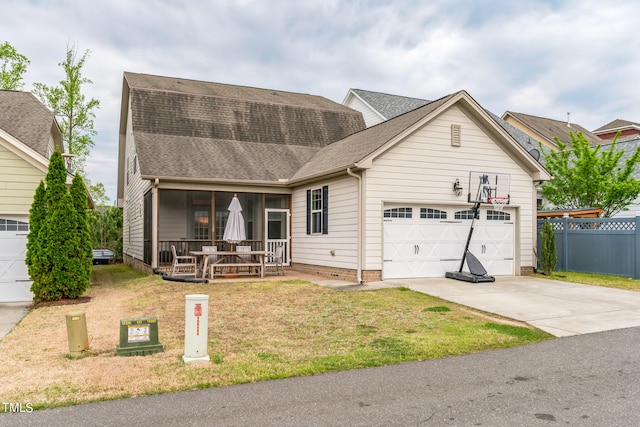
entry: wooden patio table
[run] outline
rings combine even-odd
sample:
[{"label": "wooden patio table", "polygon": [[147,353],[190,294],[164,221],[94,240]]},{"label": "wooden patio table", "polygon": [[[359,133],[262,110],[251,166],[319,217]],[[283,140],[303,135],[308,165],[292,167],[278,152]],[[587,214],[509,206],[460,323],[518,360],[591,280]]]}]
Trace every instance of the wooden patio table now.
[{"label": "wooden patio table", "polygon": [[[233,275],[253,275],[252,270],[255,268],[260,276],[264,279],[265,256],[273,254],[268,251],[246,251],[242,252],[232,251],[218,251],[214,252],[200,251],[190,251],[189,254],[200,258],[199,264],[202,271],[203,279],[207,273],[203,270],[204,264],[205,256],[213,256],[217,257],[216,261],[212,262],[208,264],[209,270],[209,277],[212,278],[216,276]],[[247,273],[239,270],[244,267],[248,267]],[[224,272],[216,273],[216,269],[227,270]]]}]

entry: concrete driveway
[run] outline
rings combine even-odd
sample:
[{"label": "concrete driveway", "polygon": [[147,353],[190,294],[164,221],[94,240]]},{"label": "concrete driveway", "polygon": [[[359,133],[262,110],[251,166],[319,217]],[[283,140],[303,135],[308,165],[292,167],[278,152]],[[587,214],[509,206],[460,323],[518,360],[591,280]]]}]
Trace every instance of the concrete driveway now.
[{"label": "concrete driveway", "polygon": [[522,321],[559,337],[640,326],[640,292],[630,291],[522,276],[497,276],[494,283],[469,283],[445,278],[407,279],[389,280],[382,283],[394,286],[404,286],[416,291],[421,292],[473,308]]}]

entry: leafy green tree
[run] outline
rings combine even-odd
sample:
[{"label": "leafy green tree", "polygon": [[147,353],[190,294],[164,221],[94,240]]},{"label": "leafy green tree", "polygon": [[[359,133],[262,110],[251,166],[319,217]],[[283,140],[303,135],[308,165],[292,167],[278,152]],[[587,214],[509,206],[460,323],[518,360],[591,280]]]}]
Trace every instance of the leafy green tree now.
[{"label": "leafy green tree", "polygon": [[79,242],[76,255],[80,261],[81,271],[79,275],[77,287],[83,287],[82,294],[89,286],[92,263],[93,257],[91,239],[89,229],[89,219],[88,212],[87,197],[84,183],[80,175],[76,174],[73,179],[70,189],[70,193],[73,205],[76,215],[76,231]]},{"label": "leafy green tree", "polygon": [[94,130],[94,120],[95,116],[94,109],[99,108],[99,101],[93,98],[87,101],[82,91],[83,85],[93,83],[90,79],[83,77],[82,70],[89,53],[88,49],[78,60],[75,47],[68,48],[65,60],[59,64],[64,69],[66,78],[60,82],[59,86],[48,86],[42,83],[34,83],[34,94],[46,105],[52,109],[59,122],[65,144],[71,154],[75,156],[72,162],[73,171],[85,176],[85,163],[91,148],[95,145],[92,137],[98,133]]},{"label": "leafy green tree", "polygon": [[103,205],[107,205],[110,199],[106,194],[106,190],[103,184],[99,183],[92,185],[89,182],[89,192],[96,206]]},{"label": "leafy green tree", "polygon": [[6,42],[0,46],[0,89],[11,90],[20,90],[24,87],[23,76],[30,61],[27,57],[17,52],[13,46],[7,42]]},{"label": "leafy green tree", "polygon": [[101,205],[95,208],[90,214],[90,226],[92,243],[94,248],[104,248],[112,250],[115,254],[115,259],[122,259],[122,230],[123,218],[122,209]]},{"label": "leafy green tree", "polygon": [[30,210],[29,223],[29,227],[30,231],[27,237],[27,244],[26,263],[30,277],[37,281],[44,269],[40,255],[38,240],[38,235],[42,225],[46,217],[46,198],[45,185],[42,180],[36,190]]},{"label": "leafy green tree", "polygon": [[35,244],[39,246],[36,252],[38,260],[43,270],[32,279],[31,289],[35,301],[51,301],[66,298],[77,298],[87,289],[82,279],[84,272],[82,257],[77,256],[82,243],[77,231],[78,223],[78,215],[74,207],[73,200],[67,189],[66,182],[67,174],[63,158],[59,151],[55,151],[50,159],[49,168],[45,181],[46,185],[45,195],[46,205],[46,215],[37,234]]},{"label": "leafy green tree", "polygon": [[632,173],[640,161],[640,147],[623,162],[621,161],[624,151],[616,148],[617,136],[607,150],[599,145],[592,147],[584,136],[579,132],[571,134],[572,141],[571,148],[556,139],[559,147],[559,151],[544,150],[545,166],[553,178],[542,186],[543,195],[555,206],[562,209],[599,208],[603,209],[602,217],[609,217],[626,208],[640,193],[640,182],[633,178]]}]

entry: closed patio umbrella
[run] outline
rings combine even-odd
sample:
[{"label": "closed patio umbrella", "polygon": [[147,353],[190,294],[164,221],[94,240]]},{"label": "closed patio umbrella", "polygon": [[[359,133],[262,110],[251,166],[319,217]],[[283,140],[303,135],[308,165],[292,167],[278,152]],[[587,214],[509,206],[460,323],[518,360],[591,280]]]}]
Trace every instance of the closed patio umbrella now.
[{"label": "closed patio umbrella", "polygon": [[241,206],[236,193],[234,196],[228,208],[229,213],[223,236],[223,240],[228,242],[231,244],[237,244],[246,239],[246,234],[244,221]]}]

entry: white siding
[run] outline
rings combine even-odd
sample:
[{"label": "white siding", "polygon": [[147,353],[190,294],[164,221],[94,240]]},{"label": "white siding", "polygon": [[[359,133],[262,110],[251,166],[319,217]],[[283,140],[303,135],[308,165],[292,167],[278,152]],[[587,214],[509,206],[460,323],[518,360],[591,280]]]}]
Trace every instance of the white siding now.
[{"label": "white siding", "polygon": [[[294,190],[292,198],[292,262],[350,269],[357,269],[357,182],[355,178],[346,177],[301,187]],[[328,234],[324,235],[318,234],[306,235],[306,193],[308,189],[319,188],[328,184]],[[332,250],[336,255],[330,255]]]},{"label": "white siding", "polygon": [[346,106],[362,113],[366,126],[369,127],[380,123],[385,120],[378,114],[369,106],[357,97],[352,94],[346,104]]},{"label": "white siding", "polygon": [[[372,167],[365,172],[366,202],[366,248],[364,270],[382,270],[382,211],[385,203],[432,204],[470,206],[466,201],[469,190],[468,175],[470,170],[511,174],[510,192],[512,208],[516,208],[515,228],[516,236],[516,273],[519,273],[519,266],[533,266],[533,236],[535,219],[532,204],[535,199],[532,178],[458,107],[454,106],[413,134],[374,160]],[[461,147],[451,147],[451,124],[461,124]],[[463,194],[457,197],[452,190],[453,183],[458,178],[463,187]]]},{"label": "white siding", "polygon": [[617,218],[625,218],[636,217],[639,213],[640,215],[640,197],[639,199],[635,199],[632,203],[633,204],[628,205],[625,210],[623,210],[613,215],[612,217]]},{"label": "white siding", "polygon": [[123,252],[134,258],[141,260],[143,259],[143,227],[144,223],[143,212],[144,205],[143,200],[144,194],[150,187],[150,182],[141,179],[140,174],[140,170],[137,164],[134,166],[134,162],[137,162],[135,143],[132,133],[131,114],[131,105],[129,104],[129,109],[126,135],[124,187],[123,220]]}]

